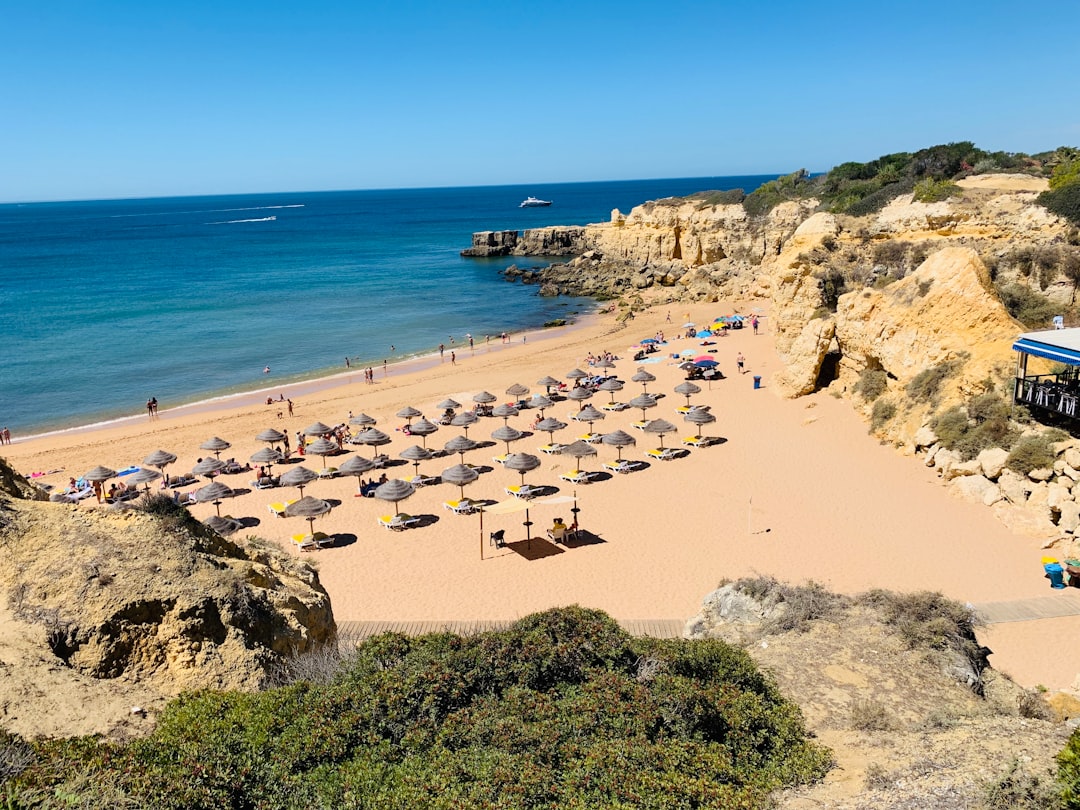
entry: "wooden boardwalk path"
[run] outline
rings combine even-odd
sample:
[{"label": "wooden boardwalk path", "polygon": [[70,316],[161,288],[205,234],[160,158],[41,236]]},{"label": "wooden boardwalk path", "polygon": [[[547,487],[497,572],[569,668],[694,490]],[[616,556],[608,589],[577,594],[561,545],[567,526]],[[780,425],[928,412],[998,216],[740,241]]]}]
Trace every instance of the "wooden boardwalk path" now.
[{"label": "wooden boardwalk path", "polygon": [[1080,589],[1069,588],[1046,596],[1019,600],[976,603],[974,607],[978,615],[988,624],[1024,621],[1080,615]]},{"label": "wooden boardwalk path", "polygon": [[[512,624],[511,620],[389,621],[343,621],[338,623],[339,635],[359,641],[386,632],[393,632],[414,636],[430,633],[445,632],[466,635],[487,631],[505,629]],[[619,625],[631,635],[663,638],[680,638],[686,621],[678,619],[661,619],[657,620],[620,620]]]}]

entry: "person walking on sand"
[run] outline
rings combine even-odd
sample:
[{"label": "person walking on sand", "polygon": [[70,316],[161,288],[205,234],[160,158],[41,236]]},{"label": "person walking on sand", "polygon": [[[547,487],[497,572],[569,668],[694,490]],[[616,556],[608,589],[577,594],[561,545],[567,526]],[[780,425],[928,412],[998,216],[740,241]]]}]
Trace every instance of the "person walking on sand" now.
[{"label": "person walking on sand", "polygon": [[736,360],[737,362],[737,367],[740,374],[745,373],[745,358],[741,352],[737,356]]},{"label": "person walking on sand", "polygon": [[452,365],[456,365],[456,355],[454,351],[451,351],[451,361]]},{"label": "person walking on sand", "polygon": [[440,343],[438,348],[439,348],[440,359],[443,359],[445,350],[445,345],[442,343]]},{"label": "person walking on sand", "polygon": [[757,315],[753,315],[751,319],[751,324],[753,332],[756,336],[758,333],[759,323]]},{"label": "person walking on sand", "polygon": [[289,417],[293,416],[294,411],[292,399],[287,399],[287,409]]}]

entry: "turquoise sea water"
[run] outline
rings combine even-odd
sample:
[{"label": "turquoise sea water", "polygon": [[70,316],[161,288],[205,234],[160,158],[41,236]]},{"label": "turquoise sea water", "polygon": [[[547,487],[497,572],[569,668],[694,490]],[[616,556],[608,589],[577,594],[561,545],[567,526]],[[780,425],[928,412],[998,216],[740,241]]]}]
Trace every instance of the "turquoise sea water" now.
[{"label": "turquoise sea water", "polygon": [[[154,395],[162,408],[344,370],[345,356],[361,367],[431,351],[441,342],[538,327],[546,320],[590,309],[589,300],[537,297],[537,287],[504,282],[497,271],[519,259],[461,259],[474,231],[607,221],[612,208],[628,209],[645,201],[707,189],[754,188],[772,176],[702,178],[520,186],[272,194],[0,205],[0,423],[19,435],[93,423],[142,412],[146,400]],[[529,195],[555,201],[551,207],[522,209],[517,204]]]}]

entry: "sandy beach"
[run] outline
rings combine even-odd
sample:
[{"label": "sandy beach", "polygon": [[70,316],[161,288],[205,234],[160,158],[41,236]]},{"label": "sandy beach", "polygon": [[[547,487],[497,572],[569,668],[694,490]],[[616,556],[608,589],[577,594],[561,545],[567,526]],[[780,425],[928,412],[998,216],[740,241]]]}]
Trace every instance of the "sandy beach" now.
[{"label": "sandy beach", "polygon": [[[647,417],[668,419],[679,427],[663,444],[677,448],[696,430],[675,409],[687,401],[672,390],[684,377],[670,353],[713,350],[726,378],[706,385],[691,401],[710,406],[718,420],[702,431],[723,441],[665,462],[644,456],[660,439],[630,428],[641,410],[610,413],[594,429],[605,433],[620,427],[639,440],[623,456],[647,463],[628,475],[603,474],[588,485],[572,485],[558,477],[575,466],[572,458],[537,453],[547,434],[529,435],[510,449],[538,455],[543,463],[524,480],[577,498],[580,525],[593,541],[566,548],[541,539],[556,515],[570,520],[569,504],[534,506],[530,542],[526,543],[525,514],[483,515],[455,515],[442,506],[460,492],[448,483],[421,488],[400,507],[426,524],[400,533],[384,529],[376,518],[393,512],[392,504],[356,496],[355,477],[314,481],[304,492],[339,504],[314,527],[339,538],[334,547],[303,555],[318,567],[338,620],[442,620],[511,619],[550,606],[574,603],[600,608],[621,619],[687,619],[719,581],[757,573],[795,582],[812,580],[847,594],[874,588],[937,590],[968,603],[1050,596],[1040,563],[1042,539],[1018,535],[999,523],[988,509],[955,499],[925,465],[876,442],[849,403],[823,393],[796,400],[779,399],[769,388],[769,376],[780,369],[765,317],[761,334],[742,329],[703,347],[698,339],[674,340],[685,318],[700,324],[733,311],[733,304],[656,306],[622,328],[611,314],[596,316],[576,327],[515,336],[513,342],[455,348],[456,364],[436,356],[375,373],[374,385],[365,382],[362,370],[279,391],[295,403],[292,418],[262,393],[145,416],[89,431],[71,431],[17,442],[2,452],[22,474],[64,468],[40,479],[59,487],[98,464],[122,470],[160,448],[179,455],[171,474],[192,469],[204,441],[215,435],[233,443],[222,455],[244,462],[264,445],[253,437],[267,426],[294,434],[315,421],[337,426],[352,414],[369,413],[394,440],[380,450],[393,458],[419,440],[396,430],[406,421],[392,415],[407,404],[437,418],[436,403],[447,397],[471,404],[473,395],[484,389],[509,402],[505,389],[518,382],[537,392],[536,380],[584,368],[587,353],[609,351],[620,357],[613,372],[627,384],[614,398],[624,402],[641,393],[630,346],[662,329],[669,341],[646,368],[658,378],[647,390],[665,395]],[[989,633],[994,664],[1024,684],[1066,688],[1077,678],[1080,662],[1059,652],[1053,640],[1080,629],[1077,619],[1017,623]],[[308,529],[303,519],[272,516],[268,503],[298,497],[297,489],[253,490],[251,472],[221,478],[246,493],[224,503],[222,513],[259,522],[240,534],[256,534],[294,548],[288,536]],[[465,492],[473,499],[508,500],[504,488],[522,479],[491,459],[506,448],[502,442],[464,455],[485,472]],[[554,438],[567,443],[587,428],[569,419],[579,405],[563,400],[546,412],[571,425]],[[598,444],[598,456],[583,460],[582,469],[597,471],[616,456],[615,448]],[[467,432],[475,440],[487,440],[503,419],[483,418]],[[420,472],[434,474],[458,462],[457,454],[420,463]],[[445,426],[426,440],[435,449],[462,430]],[[525,410],[508,424],[528,431],[536,412]],[[508,548],[490,547],[487,533],[505,528]],[[412,477],[412,465],[386,469],[389,477]],[[191,507],[200,520],[214,514],[214,505]],[[324,460],[308,455],[302,465],[318,471]],[[738,374],[735,357],[745,354],[748,373]],[[370,457],[372,448],[345,446],[351,452]],[[91,500],[64,509],[102,508]],[[599,392],[591,401],[599,407],[609,396]],[[326,460],[337,467],[347,454]]]}]

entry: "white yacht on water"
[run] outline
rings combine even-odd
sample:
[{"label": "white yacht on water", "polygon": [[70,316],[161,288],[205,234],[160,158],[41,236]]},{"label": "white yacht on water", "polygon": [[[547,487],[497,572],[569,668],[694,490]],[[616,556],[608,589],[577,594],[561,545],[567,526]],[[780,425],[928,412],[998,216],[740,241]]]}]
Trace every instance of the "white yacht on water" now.
[{"label": "white yacht on water", "polygon": [[519,207],[544,207],[552,205],[552,201],[546,201],[530,196],[520,203]]}]

